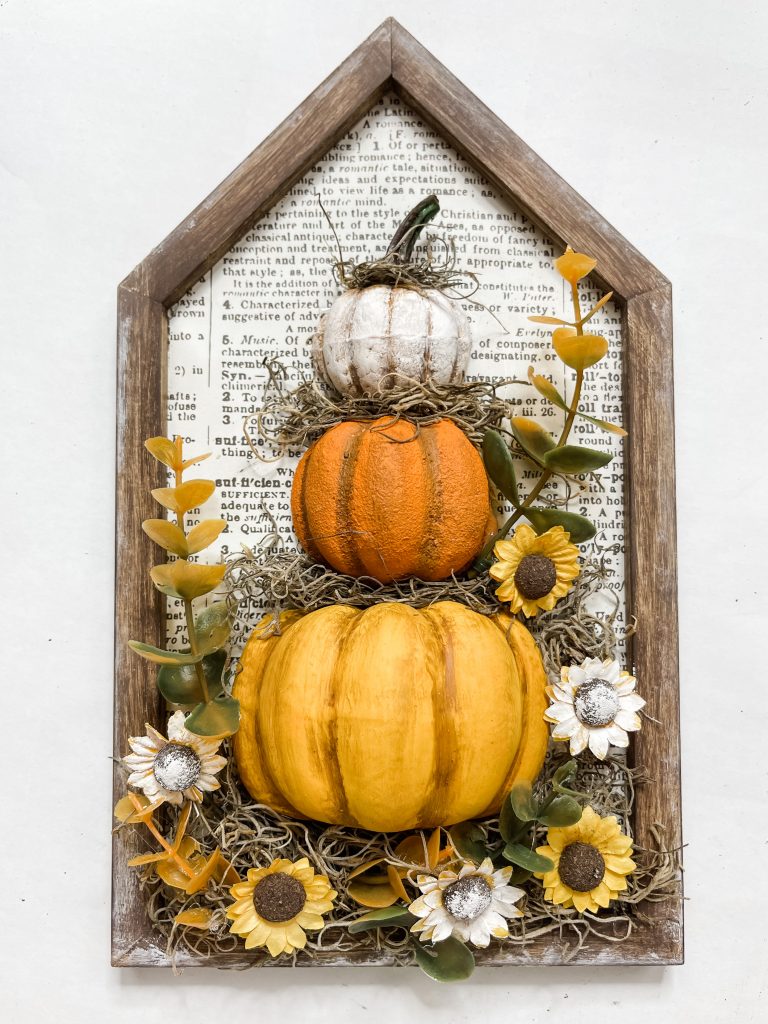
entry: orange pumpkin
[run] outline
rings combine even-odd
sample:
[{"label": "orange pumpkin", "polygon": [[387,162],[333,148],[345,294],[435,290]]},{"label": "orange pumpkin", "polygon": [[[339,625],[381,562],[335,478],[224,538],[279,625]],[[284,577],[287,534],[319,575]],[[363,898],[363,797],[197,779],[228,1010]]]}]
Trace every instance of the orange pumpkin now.
[{"label": "orange pumpkin", "polygon": [[467,567],[497,525],[490,508],[488,483],[481,457],[464,433],[450,419],[419,427],[408,421],[384,417],[370,422],[344,422],[328,430],[302,457],[295,472],[291,502],[294,528],[301,545],[313,558],[351,576],[370,576],[384,583],[411,575],[426,580],[440,580]]}]

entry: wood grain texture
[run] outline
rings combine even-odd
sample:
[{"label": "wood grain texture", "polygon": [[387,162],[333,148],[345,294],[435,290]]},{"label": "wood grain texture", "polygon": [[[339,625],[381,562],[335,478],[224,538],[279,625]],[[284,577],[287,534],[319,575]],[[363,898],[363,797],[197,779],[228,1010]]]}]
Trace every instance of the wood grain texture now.
[{"label": "wood grain texture", "polygon": [[[672,290],[668,283],[629,299],[624,314],[626,423],[629,434],[626,499],[629,534],[628,563],[629,609],[639,625],[632,646],[635,673],[648,700],[648,712],[659,724],[649,721],[636,737],[632,749],[635,764],[645,767],[654,783],[638,789],[634,825],[639,844],[648,846],[652,827],[661,826],[665,848],[678,850],[682,845],[679,712],[677,578],[672,325]],[[655,948],[668,948],[671,962],[683,962],[683,914],[682,901],[671,916],[669,904],[650,904]]]},{"label": "wood grain texture", "polygon": [[[143,447],[144,439],[165,433],[165,411],[161,402],[167,321],[164,307],[146,295],[121,286],[118,293],[116,544],[114,723],[114,757],[126,754],[126,736],[142,734],[145,721],[156,722],[160,704],[152,666],[127,648],[129,638],[158,644],[163,636],[163,604],[160,594],[147,582],[149,570],[154,563],[152,546],[140,528],[141,521],[156,515],[156,507],[149,491],[161,483],[160,467]],[[113,962],[117,962],[147,938],[148,924],[138,889],[137,873],[125,865],[128,858],[140,852],[138,830],[124,829],[113,838],[112,942]],[[125,794],[124,776],[116,767],[113,782],[113,803]]]},{"label": "wood grain texture", "polygon": [[[116,564],[115,757],[123,755],[126,738],[156,717],[159,707],[152,667],[124,647],[129,638],[160,641],[164,626],[164,608],[146,575],[153,562],[152,546],[140,529],[140,521],[155,513],[149,491],[160,482],[160,469],[143,449],[144,438],[165,432],[166,310],[201,276],[389,89],[393,89],[431,124],[510,201],[555,240],[589,252],[598,259],[601,283],[613,290],[624,311],[625,376],[628,538],[628,610],[638,618],[639,630],[633,644],[633,661],[651,712],[662,724],[649,723],[635,740],[635,763],[644,765],[656,782],[637,793],[635,832],[639,845],[651,845],[651,827],[662,825],[667,848],[681,846],[679,754],[671,289],[660,273],[405,30],[389,18],[161,244],[123,281],[118,294],[118,388]],[[139,897],[135,871],[125,865],[138,840],[128,829],[116,834],[113,846],[113,963],[122,966],[171,966],[151,929]],[[652,923],[619,945],[589,939],[570,963],[578,965],[662,965],[682,962],[682,905],[668,903],[646,908]],[[478,964],[564,964],[564,947],[555,936],[533,940],[524,952],[500,948],[478,953]],[[202,960],[180,953],[175,965],[239,968],[264,961],[263,955],[243,951]],[[315,965],[388,964],[386,957],[364,952],[316,958]],[[116,771],[115,797],[124,791]]]}]

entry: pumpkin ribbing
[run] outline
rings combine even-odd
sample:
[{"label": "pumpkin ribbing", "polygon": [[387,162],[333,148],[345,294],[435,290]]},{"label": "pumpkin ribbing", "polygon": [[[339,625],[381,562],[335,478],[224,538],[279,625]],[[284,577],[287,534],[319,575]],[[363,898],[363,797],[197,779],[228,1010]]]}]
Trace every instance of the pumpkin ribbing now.
[{"label": "pumpkin ribbing", "polygon": [[452,385],[463,380],[470,355],[471,341],[468,319],[459,305],[438,290],[375,285],[362,289],[351,289],[341,294],[323,317],[312,340],[313,360],[318,374],[345,396],[360,397],[393,388],[398,374],[421,382]]},{"label": "pumpkin ribbing", "polygon": [[[234,691],[242,706],[241,727],[234,740],[238,771],[251,796],[291,815],[385,831],[449,824],[495,810],[512,781],[535,778],[541,767],[548,729],[535,710],[542,678],[520,673],[505,628],[455,602],[442,602],[420,611],[401,604],[382,604],[363,611],[338,604],[302,616],[291,612],[282,619],[282,636],[260,640],[257,629],[245,648]],[[530,756],[537,743],[543,753],[536,764]]]},{"label": "pumpkin ribbing", "polygon": [[354,576],[370,575],[384,583],[410,575],[437,581],[463,569],[477,553],[495,522],[490,510],[487,477],[479,454],[461,431],[449,420],[418,428],[410,422],[383,417],[373,422],[343,422],[327,432],[304,454],[296,470],[291,499],[294,528],[300,543],[314,559],[325,561],[339,571]]}]

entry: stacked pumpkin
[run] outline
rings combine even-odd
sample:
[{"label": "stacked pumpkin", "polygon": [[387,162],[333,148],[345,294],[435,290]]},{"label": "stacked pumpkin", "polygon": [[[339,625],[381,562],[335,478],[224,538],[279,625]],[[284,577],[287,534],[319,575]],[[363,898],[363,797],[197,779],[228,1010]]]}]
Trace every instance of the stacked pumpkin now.
[{"label": "stacked pumpkin", "polygon": [[[538,777],[547,747],[545,673],[535,642],[524,626],[504,613],[488,618],[455,601],[443,601],[421,609],[387,602],[362,610],[345,605],[282,614],[280,634],[267,636],[257,627],[245,648],[234,694],[241,702],[241,727],[234,740],[240,778],[254,798],[292,816],[380,831],[435,827],[495,813],[512,785]],[[309,556],[343,573],[387,582],[412,577],[436,582],[466,569],[496,527],[483,460],[465,434],[449,419],[422,426],[389,415],[374,420],[342,422],[328,431],[303,455],[295,474],[291,504],[296,535]],[[315,366],[324,380],[349,397],[381,395],[399,374],[427,383],[456,383],[464,378],[470,350],[468,321],[458,305],[437,290],[377,284],[344,292],[324,317],[314,341]],[[387,255],[408,264],[419,229],[440,209],[435,197],[427,197],[400,226]]]}]

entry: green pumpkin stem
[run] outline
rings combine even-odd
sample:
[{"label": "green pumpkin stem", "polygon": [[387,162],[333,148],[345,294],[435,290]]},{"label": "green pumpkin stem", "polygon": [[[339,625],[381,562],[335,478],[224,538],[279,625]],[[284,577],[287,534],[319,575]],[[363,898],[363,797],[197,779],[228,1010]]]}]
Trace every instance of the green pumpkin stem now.
[{"label": "green pumpkin stem", "polygon": [[[440,209],[440,205],[437,196],[429,195],[420,201],[405,217],[398,227],[389,245],[386,255],[404,264],[410,263],[414,247],[423,228],[436,216]],[[399,251],[404,242],[404,247]]]}]

